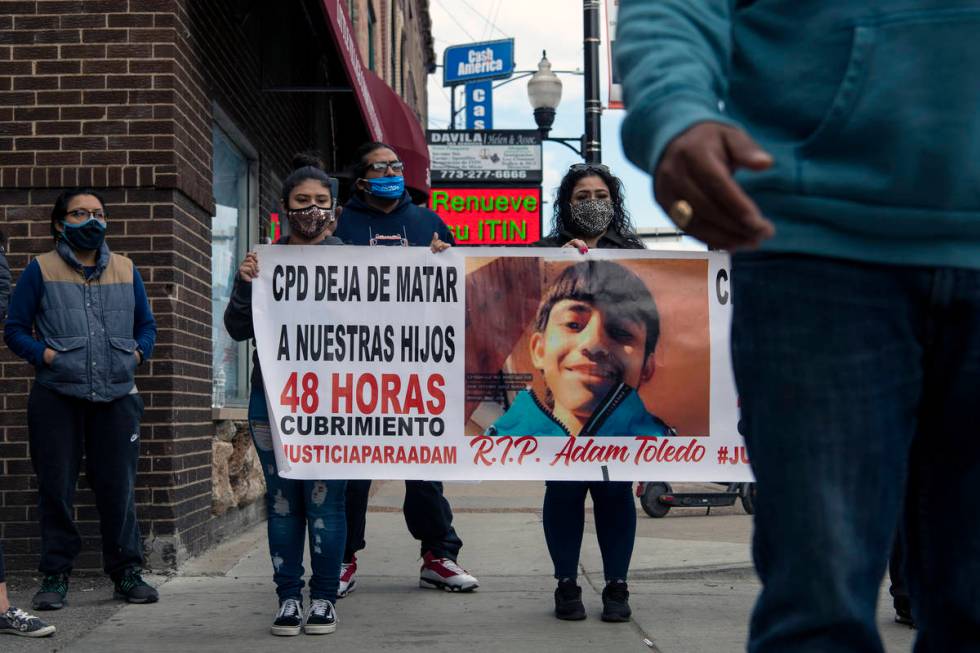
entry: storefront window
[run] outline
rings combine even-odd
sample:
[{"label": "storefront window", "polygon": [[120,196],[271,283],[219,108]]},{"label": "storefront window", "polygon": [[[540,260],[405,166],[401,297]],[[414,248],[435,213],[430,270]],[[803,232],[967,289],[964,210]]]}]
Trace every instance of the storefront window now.
[{"label": "storefront window", "polygon": [[255,191],[250,187],[249,160],[223,129],[215,124],[213,131],[213,190],[215,201],[215,214],[212,219],[212,321],[213,371],[212,404],[216,406],[246,406],[249,368],[247,343],[238,343],[231,339],[224,327],[223,315],[229,301],[238,264],[249,247],[251,196]]}]

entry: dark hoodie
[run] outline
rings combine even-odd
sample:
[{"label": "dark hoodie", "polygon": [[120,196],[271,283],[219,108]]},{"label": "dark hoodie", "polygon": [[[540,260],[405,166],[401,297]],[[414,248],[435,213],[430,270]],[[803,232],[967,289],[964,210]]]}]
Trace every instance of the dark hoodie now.
[{"label": "dark hoodie", "polygon": [[[240,276],[236,274],[232,293],[224,315],[224,323],[227,331],[236,342],[254,338],[254,328],[252,318],[252,283],[243,281]],[[253,353],[253,368],[251,376],[251,383],[253,388],[263,387],[263,383],[257,349]],[[319,243],[319,245],[344,245],[343,241],[334,236],[329,236]],[[276,245],[286,244],[289,236],[285,236],[276,241]]]},{"label": "dark hoodie", "polygon": [[343,208],[335,235],[347,244],[354,245],[392,245],[427,246],[431,243],[433,233],[437,233],[442,241],[455,245],[452,234],[439,216],[429,209],[413,204],[409,193],[405,192],[394,210],[387,214],[370,206],[363,200],[355,195]]}]

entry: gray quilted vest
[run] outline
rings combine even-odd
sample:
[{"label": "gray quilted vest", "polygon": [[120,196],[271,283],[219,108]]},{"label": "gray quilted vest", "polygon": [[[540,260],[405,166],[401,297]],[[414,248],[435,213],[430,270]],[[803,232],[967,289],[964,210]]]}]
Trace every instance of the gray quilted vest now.
[{"label": "gray quilted vest", "polygon": [[42,364],[37,369],[36,382],[59,393],[96,402],[109,402],[128,394],[134,387],[137,342],[133,338],[135,301],[133,283],[134,275],[132,261],[125,257],[111,253],[106,245],[102,247],[94,274],[86,280],[82,267],[67,244],[59,243],[58,249],[37,257],[43,277],[44,291],[35,322],[36,333],[46,345],[57,352],[50,366]]}]

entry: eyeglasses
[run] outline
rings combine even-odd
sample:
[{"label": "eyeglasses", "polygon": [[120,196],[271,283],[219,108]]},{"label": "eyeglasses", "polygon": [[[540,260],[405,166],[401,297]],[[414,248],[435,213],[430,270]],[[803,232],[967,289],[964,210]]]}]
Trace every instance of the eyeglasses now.
[{"label": "eyeglasses", "polygon": [[389,167],[394,171],[402,171],[404,168],[404,162],[397,160],[392,161],[380,161],[368,164],[368,169],[378,172],[383,172]]},{"label": "eyeglasses", "polygon": [[595,170],[600,171],[606,174],[610,175],[612,174],[608,166],[603,164],[591,163],[578,163],[570,165],[569,169],[570,172],[588,171]]},{"label": "eyeglasses", "polygon": [[90,211],[83,209],[78,209],[66,212],[66,216],[70,216],[84,220],[87,220],[93,218],[104,221],[106,217],[105,211],[101,209]]}]

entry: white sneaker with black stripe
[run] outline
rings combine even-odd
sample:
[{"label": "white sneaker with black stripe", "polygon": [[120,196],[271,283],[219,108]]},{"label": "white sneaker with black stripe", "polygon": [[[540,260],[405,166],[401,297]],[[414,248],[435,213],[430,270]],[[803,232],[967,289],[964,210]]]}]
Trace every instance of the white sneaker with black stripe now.
[{"label": "white sneaker with black stripe", "polygon": [[420,588],[441,589],[456,592],[469,592],[475,590],[479,585],[477,579],[462,568],[450,558],[435,558],[429,551],[423,557],[424,562],[420,574]]},{"label": "white sneaker with black stripe", "polygon": [[314,635],[329,634],[335,632],[337,624],[337,618],[334,606],[330,601],[323,599],[313,599],[306,617],[304,632],[309,635]]},{"label": "white sneaker with black stripe", "polygon": [[290,598],[282,600],[274,622],[271,628],[271,634],[279,636],[295,636],[300,634],[303,623],[302,620],[302,604],[300,600]]}]

